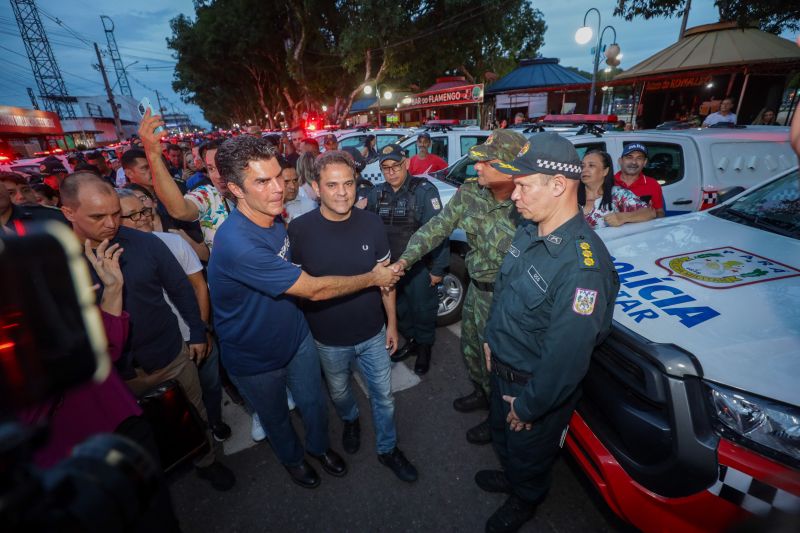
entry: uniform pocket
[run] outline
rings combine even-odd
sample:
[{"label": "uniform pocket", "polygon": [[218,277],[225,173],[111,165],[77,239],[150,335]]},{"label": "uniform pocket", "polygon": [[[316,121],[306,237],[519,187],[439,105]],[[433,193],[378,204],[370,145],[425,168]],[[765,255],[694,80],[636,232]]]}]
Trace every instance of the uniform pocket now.
[{"label": "uniform pocket", "polygon": [[529,276],[521,276],[510,284],[510,287],[520,304],[518,307],[522,310],[532,311],[538,307],[544,302],[546,294],[541,288],[539,288]]}]

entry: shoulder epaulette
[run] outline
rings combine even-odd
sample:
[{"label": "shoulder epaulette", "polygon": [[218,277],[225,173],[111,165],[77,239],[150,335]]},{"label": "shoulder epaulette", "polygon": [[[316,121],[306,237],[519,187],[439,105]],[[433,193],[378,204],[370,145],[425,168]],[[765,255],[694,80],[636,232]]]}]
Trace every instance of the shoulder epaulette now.
[{"label": "shoulder epaulette", "polygon": [[590,244],[590,243],[580,237],[576,241],[576,246],[579,264],[582,269],[597,269],[597,262]]}]

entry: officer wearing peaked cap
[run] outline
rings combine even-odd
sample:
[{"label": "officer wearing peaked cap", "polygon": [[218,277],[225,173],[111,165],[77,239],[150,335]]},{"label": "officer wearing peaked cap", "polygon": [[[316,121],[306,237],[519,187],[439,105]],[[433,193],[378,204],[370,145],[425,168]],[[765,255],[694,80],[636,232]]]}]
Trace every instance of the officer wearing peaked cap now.
[{"label": "officer wearing peaked cap", "polygon": [[487,522],[486,531],[515,531],[533,516],[536,505],[542,501],[550,485],[550,471],[566,433],[566,428],[579,396],[579,384],[587,372],[593,348],[609,333],[619,281],[611,259],[603,243],[585,221],[577,202],[577,190],[581,172],[581,161],[571,143],[553,132],[533,135],[514,161],[494,163],[495,168],[514,177],[515,188],[511,198],[525,221],[519,226],[499,272],[485,333],[486,364],[491,374],[490,422],[493,443],[503,470],[487,470],[476,473],[475,482],[484,490],[511,494],[505,503]]},{"label": "officer wearing peaked cap", "polygon": [[[467,180],[458,190],[441,212],[434,217],[413,235],[399,261],[408,269],[443,241],[457,228],[464,230],[469,248],[465,258],[466,267],[470,278],[462,310],[461,349],[469,375],[475,386],[475,391],[453,401],[454,408],[461,412],[469,412],[488,408],[489,388],[489,375],[485,366],[482,347],[484,330],[494,288],[494,282],[501,263],[521,219],[510,198],[514,185],[511,177],[496,170],[491,164],[498,161],[511,162],[527,140],[522,134],[514,130],[498,129],[483,143],[472,147],[468,155],[474,162],[478,180]],[[473,444],[487,444],[492,442],[488,419],[467,431],[466,439]]]},{"label": "officer wearing peaked cap", "polygon": [[[366,209],[377,213],[383,219],[389,242],[392,261],[397,261],[414,232],[443,209],[437,188],[425,178],[409,175],[407,153],[397,144],[390,144],[383,148],[379,156],[380,167],[386,181],[368,192]],[[446,239],[421,261],[412,267],[397,285],[397,304],[398,330],[407,342],[396,353],[399,357],[392,357],[395,362],[411,355],[416,355],[414,370],[419,376],[427,373],[430,365],[431,349],[434,342],[439,298],[437,288],[449,263],[449,241]]]}]

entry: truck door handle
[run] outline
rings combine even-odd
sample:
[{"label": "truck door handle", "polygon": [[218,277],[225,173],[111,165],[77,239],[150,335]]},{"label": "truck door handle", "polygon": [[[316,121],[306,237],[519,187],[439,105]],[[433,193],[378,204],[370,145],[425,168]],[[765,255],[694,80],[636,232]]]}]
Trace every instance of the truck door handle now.
[{"label": "truck door handle", "polygon": [[692,203],[692,200],[688,199],[680,199],[673,202],[673,205],[687,205]]}]

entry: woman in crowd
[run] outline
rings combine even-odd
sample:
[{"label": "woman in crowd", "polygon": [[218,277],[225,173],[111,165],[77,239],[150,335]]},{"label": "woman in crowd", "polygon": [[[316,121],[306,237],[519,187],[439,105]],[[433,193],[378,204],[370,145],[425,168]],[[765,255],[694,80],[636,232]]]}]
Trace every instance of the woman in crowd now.
[{"label": "woman in crowd", "polygon": [[655,218],[656,212],[632,192],[619,186],[614,185],[614,176],[612,157],[605,151],[593,150],[585,153],[582,164],[583,169],[578,190],[578,201],[586,220],[593,228],[612,227],[620,226],[626,223],[647,221]]},{"label": "woman in crowd", "polygon": [[297,160],[296,167],[301,184],[299,195],[302,195],[318,203],[318,196],[314,191],[310,183],[316,180],[314,168],[315,155],[310,152],[303,152]]},{"label": "woman in crowd", "polygon": [[762,108],[756,117],[752,124],[755,125],[777,125],[776,120],[776,114],[774,110],[769,108]]},{"label": "woman in crowd", "polygon": [[378,158],[377,147],[377,140],[375,135],[367,135],[363,145],[360,150],[368,164]]}]

